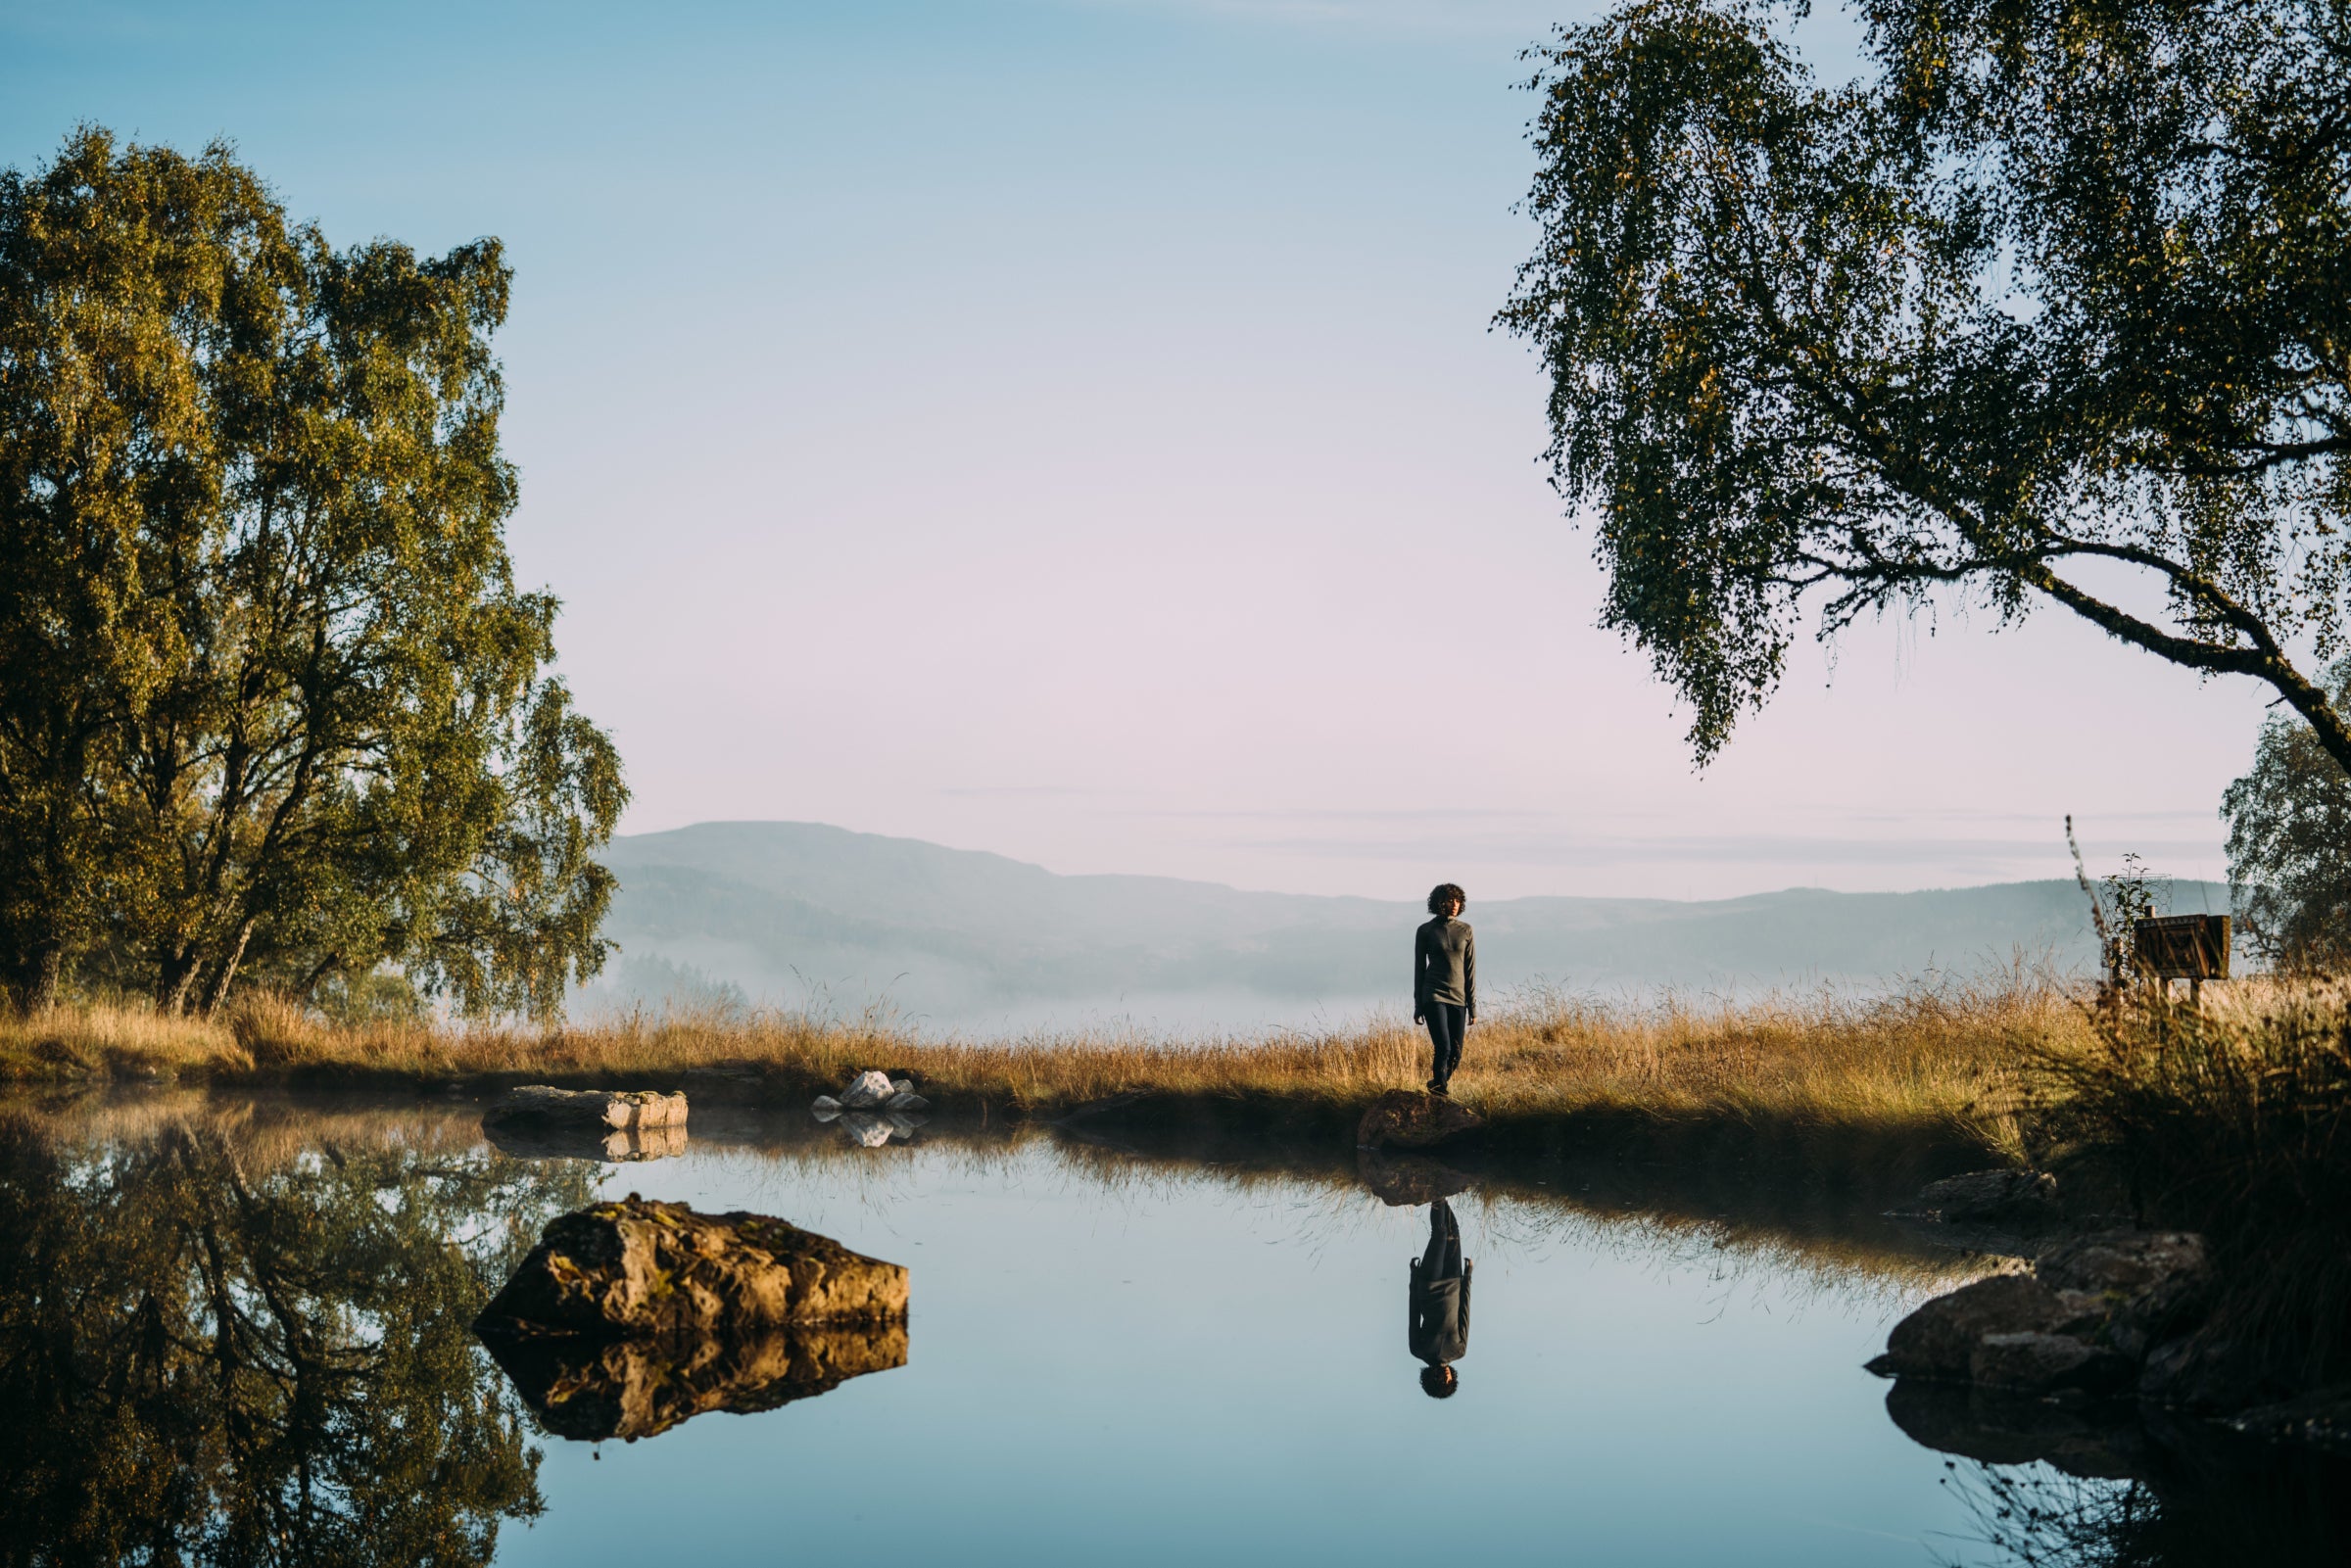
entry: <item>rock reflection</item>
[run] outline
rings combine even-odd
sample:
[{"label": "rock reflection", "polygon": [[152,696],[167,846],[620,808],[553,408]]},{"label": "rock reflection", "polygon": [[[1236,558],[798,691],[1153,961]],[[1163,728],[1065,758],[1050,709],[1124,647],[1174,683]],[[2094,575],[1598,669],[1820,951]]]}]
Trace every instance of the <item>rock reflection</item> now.
[{"label": "rock reflection", "polygon": [[201,1113],[157,1118],[133,1138],[76,1141],[24,1117],[0,1117],[0,1533],[9,1560],[33,1562],[487,1563],[502,1520],[540,1510],[528,1425],[467,1335],[464,1325],[547,1216],[587,1196],[589,1167],[523,1165],[412,1124],[404,1138],[342,1137]]},{"label": "rock reflection", "polygon": [[595,1341],[576,1336],[488,1339],[491,1353],[548,1432],[568,1439],[594,1441],[651,1437],[704,1412],[754,1413],[826,1393],[850,1378],[906,1364],[908,1342],[905,1322],[882,1324],[825,1325],[772,1331],[764,1335],[715,1336],[697,1339]]},{"label": "rock reflection", "polygon": [[483,1131],[490,1143],[503,1152],[523,1159],[570,1159],[614,1163],[639,1163],[682,1156],[690,1145],[686,1126],[673,1124],[625,1129],[565,1127],[527,1123],[484,1121]]},{"label": "rock reflection", "polygon": [[2204,1423],[2122,1404],[2083,1405],[1903,1381],[1889,1392],[1888,1408],[1897,1427],[1921,1445],[1954,1455],[1950,1481],[1974,1524],[1973,1535],[1999,1559],[2045,1568],[2137,1565],[2141,1568],[2335,1565],[2351,1559],[2351,1462],[2314,1450],[2262,1444]]}]

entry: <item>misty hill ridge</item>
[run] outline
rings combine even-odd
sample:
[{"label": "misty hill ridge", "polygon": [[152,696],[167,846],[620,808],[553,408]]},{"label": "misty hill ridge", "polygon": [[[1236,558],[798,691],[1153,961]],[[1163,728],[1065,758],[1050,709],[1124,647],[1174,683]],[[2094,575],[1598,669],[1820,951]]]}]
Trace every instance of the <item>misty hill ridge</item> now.
[{"label": "misty hill ridge", "polygon": [[[606,930],[623,944],[620,988],[656,997],[682,975],[736,986],[748,998],[794,1002],[816,986],[842,1000],[883,994],[915,1011],[955,1019],[1013,1002],[1213,991],[1297,1000],[1404,999],[1411,930],[1424,917],[1417,901],[1256,892],[1174,878],[1116,875],[1064,876],[1003,856],[809,823],[713,823],[615,839],[606,858],[622,883]],[[2080,888],[2066,879],[1899,893],[1843,893],[1805,887],[1714,901],[1550,896],[1472,902],[1484,985],[1495,990],[1541,980],[1574,989],[1748,986],[1828,979],[1864,981],[2003,964],[2019,949],[2078,969],[2095,963],[2095,942]],[[2176,907],[2226,909],[2225,887],[2188,881],[2174,886]]]}]

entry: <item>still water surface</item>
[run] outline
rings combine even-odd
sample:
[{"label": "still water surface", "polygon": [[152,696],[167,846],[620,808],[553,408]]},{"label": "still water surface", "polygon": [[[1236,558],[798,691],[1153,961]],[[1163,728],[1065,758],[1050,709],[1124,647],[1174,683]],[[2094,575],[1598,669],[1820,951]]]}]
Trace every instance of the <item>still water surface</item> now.
[{"label": "still water surface", "polygon": [[[1257,1563],[1924,1564],[2014,1560],[1988,1543],[1986,1468],[1917,1446],[1887,1418],[1887,1386],[1858,1370],[1906,1307],[1985,1265],[1928,1249],[1609,1208],[1530,1182],[1454,1199],[1475,1282],[1471,1329],[1455,1398],[1427,1398],[1407,1346],[1408,1264],[1427,1240],[1428,1209],[1386,1206],[1338,1168],[1264,1174],[1049,1139],[859,1148],[791,1117],[737,1116],[732,1135],[646,1164],[516,1160],[484,1145],[469,1110],[162,1099],[23,1109],[8,1118],[10,1264],[0,1307],[19,1329],[59,1307],[59,1277],[79,1274],[80,1343],[14,1356],[8,1404],[52,1431],[7,1524],[20,1545],[45,1533],[59,1562],[170,1538],[192,1556],[583,1565],[609,1563]],[[779,1215],[912,1270],[906,1363],[758,1414],[705,1413],[642,1442],[570,1442],[542,1432],[462,1326],[548,1218],[591,1198],[627,1193]],[[45,1354],[89,1389],[144,1388],[157,1414],[129,1438],[50,1391]],[[179,1500],[133,1486],[95,1523],[88,1508],[119,1471],[176,1465]],[[2038,1464],[2005,1473],[2095,1500],[2121,1484],[2067,1481]],[[222,1374],[215,1351],[225,1312],[258,1373]]]}]

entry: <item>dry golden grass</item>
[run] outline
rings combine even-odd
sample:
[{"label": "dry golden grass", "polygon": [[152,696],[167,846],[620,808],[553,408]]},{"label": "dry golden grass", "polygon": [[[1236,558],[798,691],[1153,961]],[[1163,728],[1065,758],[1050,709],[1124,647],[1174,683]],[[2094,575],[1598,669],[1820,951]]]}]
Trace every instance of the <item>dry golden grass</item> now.
[{"label": "dry golden grass", "polygon": [[[334,1025],[282,1001],[247,1000],[219,1021],[171,1020],[121,1008],[65,1009],[0,1022],[0,1074],[22,1079],[168,1077],[242,1082],[311,1079],[362,1083],[475,1081],[665,1082],[710,1069],[740,1073],[747,1091],[779,1097],[837,1086],[871,1066],[913,1071],[936,1102],[1033,1118],[1123,1094],[1282,1107],[1327,1118],[1394,1088],[1416,1086],[1425,1072],[1426,1037],[1400,1022],[1348,1030],[1208,1042],[1172,1042],[1128,1034],[967,1041],[780,1014],[638,1016],[582,1026],[443,1026],[421,1022]],[[1640,1007],[1539,994],[1498,1012],[1472,1030],[1456,1096],[1503,1122],[1579,1115],[1901,1132],[1917,1139],[2013,1150],[2018,1064],[2082,1032],[2082,1015],[2062,991],[2023,974],[1973,987],[1941,986],[1872,999],[1831,990],[1740,1003],[1665,1001]]]}]

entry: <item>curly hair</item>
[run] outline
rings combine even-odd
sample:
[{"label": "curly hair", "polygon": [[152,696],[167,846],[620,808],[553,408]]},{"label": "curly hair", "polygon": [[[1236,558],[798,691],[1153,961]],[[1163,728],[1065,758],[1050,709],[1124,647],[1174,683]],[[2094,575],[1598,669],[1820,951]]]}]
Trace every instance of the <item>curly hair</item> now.
[{"label": "curly hair", "polygon": [[1441,915],[1446,913],[1445,906],[1448,901],[1459,902],[1464,909],[1467,901],[1462,886],[1448,882],[1437,885],[1428,895],[1427,908],[1430,915]]},{"label": "curly hair", "polygon": [[1420,1386],[1425,1394],[1434,1399],[1447,1399],[1453,1397],[1458,1387],[1458,1379],[1452,1367],[1446,1364],[1429,1364],[1422,1368],[1419,1375]]}]

